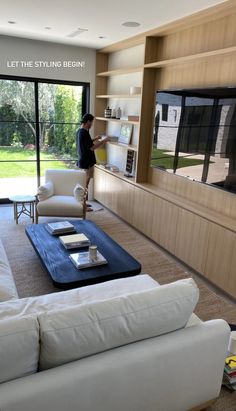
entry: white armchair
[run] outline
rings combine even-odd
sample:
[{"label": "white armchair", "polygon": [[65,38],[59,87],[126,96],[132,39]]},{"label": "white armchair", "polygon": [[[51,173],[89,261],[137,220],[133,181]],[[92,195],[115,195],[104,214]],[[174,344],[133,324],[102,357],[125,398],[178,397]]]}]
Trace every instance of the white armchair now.
[{"label": "white armchair", "polygon": [[79,217],[85,219],[86,217],[86,197],[87,193],[86,186],[86,173],[82,170],[70,170],[58,169],[52,170],[45,170],[45,184],[38,188],[36,211],[36,223],[38,223],[38,216],[50,216],[73,217]]}]

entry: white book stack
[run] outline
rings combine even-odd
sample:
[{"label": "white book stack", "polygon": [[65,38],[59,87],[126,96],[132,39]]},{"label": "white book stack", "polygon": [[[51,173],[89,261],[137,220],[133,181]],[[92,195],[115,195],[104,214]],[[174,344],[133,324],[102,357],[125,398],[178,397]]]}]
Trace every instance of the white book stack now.
[{"label": "white book stack", "polygon": [[89,246],[91,243],[89,239],[82,233],[78,233],[76,234],[72,234],[58,237],[60,241],[66,249],[70,249],[84,247]]},{"label": "white book stack", "polygon": [[49,223],[45,226],[48,232],[53,235],[57,235],[65,233],[70,233],[75,231],[75,227],[70,223],[67,221],[63,221],[61,222]]}]

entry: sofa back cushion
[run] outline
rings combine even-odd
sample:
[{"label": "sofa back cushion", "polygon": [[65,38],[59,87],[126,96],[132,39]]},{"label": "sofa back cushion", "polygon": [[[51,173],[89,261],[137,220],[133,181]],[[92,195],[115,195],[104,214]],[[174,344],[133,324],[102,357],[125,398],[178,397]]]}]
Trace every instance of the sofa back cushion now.
[{"label": "sofa back cushion", "polygon": [[15,318],[0,321],[0,383],[28,375],[37,372],[38,368],[39,354],[39,325],[36,317],[26,316],[25,317]]},{"label": "sofa back cushion", "polygon": [[137,293],[128,294],[121,297],[70,308],[57,311],[53,311],[39,315],[41,347],[40,356],[40,369],[47,369],[53,367],[113,348],[170,332],[185,326],[197,303],[199,295],[198,287],[192,279],[186,279]]}]

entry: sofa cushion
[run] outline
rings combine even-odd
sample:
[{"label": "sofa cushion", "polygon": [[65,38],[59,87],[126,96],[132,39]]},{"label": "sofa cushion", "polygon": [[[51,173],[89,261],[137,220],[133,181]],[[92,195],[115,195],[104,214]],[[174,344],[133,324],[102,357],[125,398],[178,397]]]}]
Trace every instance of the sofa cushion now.
[{"label": "sofa cushion", "polygon": [[49,181],[43,185],[41,185],[38,189],[38,197],[39,201],[43,201],[50,197],[54,194],[54,187],[52,182],[50,181]]},{"label": "sofa cushion", "polygon": [[24,298],[13,301],[7,301],[0,304],[0,320],[11,318],[16,316],[18,317],[28,315],[35,315],[53,310],[59,310],[68,307],[76,306],[80,305],[122,296],[122,295],[158,287],[160,285],[148,275],[141,275],[114,280],[70,290],[64,291],[33,297]]},{"label": "sofa cushion", "polygon": [[10,266],[3,246],[0,240],[0,302],[6,301],[19,298],[18,297],[18,295],[14,280]]},{"label": "sofa cushion", "polygon": [[145,291],[129,294],[116,298],[84,305],[46,313],[39,315],[41,347],[40,356],[40,369],[47,369],[53,367],[113,348],[173,331],[185,326],[189,319],[197,303],[199,295],[198,287],[192,279],[186,279]]},{"label": "sofa cushion", "polygon": [[26,316],[25,317],[8,319],[4,321],[0,321],[0,383],[28,375],[37,372],[38,368],[39,352],[39,325],[36,317]]}]

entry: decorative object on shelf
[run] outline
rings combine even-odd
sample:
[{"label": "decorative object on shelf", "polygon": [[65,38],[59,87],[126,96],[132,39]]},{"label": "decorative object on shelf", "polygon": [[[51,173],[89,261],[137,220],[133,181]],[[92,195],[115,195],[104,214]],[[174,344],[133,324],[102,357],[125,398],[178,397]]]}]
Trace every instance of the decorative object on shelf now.
[{"label": "decorative object on shelf", "polygon": [[116,109],[112,109],[112,111],[111,118],[116,119]]},{"label": "decorative object on shelf", "polygon": [[105,110],[104,115],[105,118],[111,118],[112,111],[110,107],[109,109],[109,105]]},{"label": "decorative object on shelf", "polygon": [[122,115],[121,110],[119,106],[116,112],[116,119],[120,119],[121,117],[121,113]]},{"label": "decorative object on shelf", "polygon": [[126,174],[125,172],[124,176],[129,177],[133,177],[134,175],[135,156],[135,152],[131,150],[128,150],[127,153],[126,170]]},{"label": "decorative object on shelf", "polygon": [[110,164],[105,164],[104,167],[106,170],[109,170],[113,172],[119,172],[119,168],[117,166]]},{"label": "decorative object on shelf", "polygon": [[130,89],[130,95],[141,94],[141,87],[131,86]]},{"label": "decorative object on shelf", "polygon": [[114,165],[110,167],[110,171],[117,173],[119,173],[119,167],[118,167]]},{"label": "decorative object on shelf", "polygon": [[126,144],[130,144],[131,137],[133,128],[133,126],[132,124],[122,123],[121,125],[119,138],[118,141],[120,143]]},{"label": "decorative object on shelf", "polygon": [[132,115],[128,116],[128,121],[137,121],[138,123],[139,119],[139,116],[137,115]]}]

